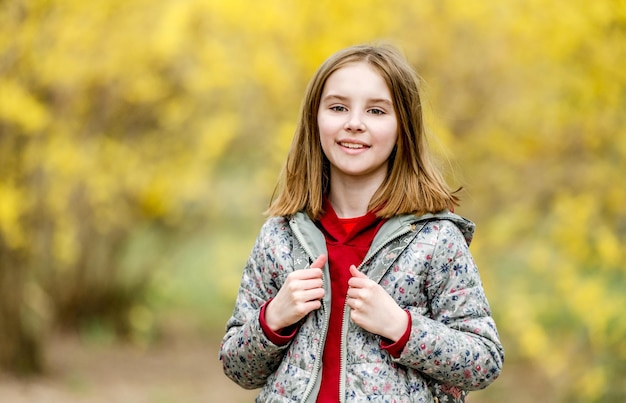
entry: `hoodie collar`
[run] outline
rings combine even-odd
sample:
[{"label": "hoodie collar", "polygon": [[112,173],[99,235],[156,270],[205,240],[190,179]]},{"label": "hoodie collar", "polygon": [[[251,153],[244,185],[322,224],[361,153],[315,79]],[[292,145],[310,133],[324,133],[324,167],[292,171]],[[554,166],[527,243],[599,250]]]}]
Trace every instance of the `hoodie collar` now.
[{"label": "hoodie collar", "polygon": [[359,239],[362,234],[366,233],[379,228],[382,222],[387,220],[377,217],[374,212],[370,211],[363,216],[356,218],[359,220],[351,231],[346,232],[330,201],[326,198],[323,199],[323,208],[325,212],[319,220],[318,225],[323,232],[333,241],[344,243]]}]

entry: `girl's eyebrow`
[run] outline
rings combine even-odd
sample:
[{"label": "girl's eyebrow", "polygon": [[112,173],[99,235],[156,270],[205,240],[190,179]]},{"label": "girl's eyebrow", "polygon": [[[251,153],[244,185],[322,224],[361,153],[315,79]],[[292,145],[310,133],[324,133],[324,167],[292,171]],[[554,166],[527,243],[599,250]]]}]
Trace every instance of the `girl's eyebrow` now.
[{"label": "girl's eyebrow", "polygon": [[[346,102],[350,99],[349,98],[341,95],[333,94],[329,94],[323,98],[323,101],[330,101],[337,100],[341,102]],[[370,98],[372,99],[368,99],[368,103],[382,104],[386,104],[390,106],[394,105],[393,104],[389,99],[383,98]]]}]

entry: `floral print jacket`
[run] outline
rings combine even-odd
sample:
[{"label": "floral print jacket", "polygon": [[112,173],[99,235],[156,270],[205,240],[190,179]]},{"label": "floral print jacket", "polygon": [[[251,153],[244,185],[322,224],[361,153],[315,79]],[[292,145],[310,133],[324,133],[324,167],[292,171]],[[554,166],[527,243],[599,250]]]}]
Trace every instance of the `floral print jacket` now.
[{"label": "floral print jacket", "polygon": [[[468,248],[474,229],[472,222],[450,212],[422,216],[402,215],[388,220],[378,232],[365,259],[359,269],[371,279],[378,282],[412,318],[412,327],[409,340],[398,359],[380,348],[381,337],[364,330],[350,321],[347,306],[344,315],[340,397],[347,402],[433,402],[433,391],[445,390],[449,396],[486,387],[498,377],[503,363],[504,353],[482,286],[479,274]],[[262,228],[244,270],[234,312],[227,324],[219,355],[226,375],[244,388],[262,388],[256,402],[315,402],[321,376],[321,357],[329,318],[330,284],[325,284],[326,293],[321,308],[311,313],[299,323],[299,329],[292,342],[282,346],[274,345],[265,335],[258,320],[261,306],[276,294],[290,272],[304,268],[315,258],[326,251],[324,236],[306,214],[299,213],[291,217],[273,217],[268,219]],[[325,266],[324,282],[330,277]]]}]

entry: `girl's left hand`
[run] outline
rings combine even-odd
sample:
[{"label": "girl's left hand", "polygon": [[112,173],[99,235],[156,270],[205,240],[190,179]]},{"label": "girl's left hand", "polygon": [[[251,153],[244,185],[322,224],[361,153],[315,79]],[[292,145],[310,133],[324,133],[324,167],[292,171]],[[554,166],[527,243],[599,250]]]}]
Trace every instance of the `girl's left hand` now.
[{"label": "girl's left hand", "polygon": [[353,322],[367,331],[377,334],[394,342],[400,339],[405,332],[408,325],[408,318],[406,313],[382,287],[364,274],[357,270],[356,266],[350,265],[350,271],[353,277],[348,282],[347,304],[351,309],[350,315]]}]

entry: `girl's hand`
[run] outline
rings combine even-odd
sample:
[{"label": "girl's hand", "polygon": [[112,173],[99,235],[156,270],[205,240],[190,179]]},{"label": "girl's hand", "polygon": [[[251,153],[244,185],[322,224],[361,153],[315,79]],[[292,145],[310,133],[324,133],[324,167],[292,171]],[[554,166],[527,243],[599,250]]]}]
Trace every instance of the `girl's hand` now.
[{"label": "girl's hand", "polygon": [[265,319],[266,323],[272,331],[276,332],[297,322],[310,312],[321,307],[321,299],[325,294],[323,287],[322,268],[326,263],[327,259],[327,255],[320,255],[311,265],[309,269],[298,270],[289,274],[276,296],[267,306],[265,312]]},{"label": "girl's hand", "polygon": [[399,340],[406,331],[408,324],[408,318],[406,313],[382,287],[362,273],[358,271],[356,267],[352,264],[350,271],[353,277],[348,282],[347,304],[351,309],[350,315],[353,322],[367,331],[379,335],[395,342]]}]

